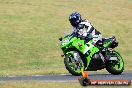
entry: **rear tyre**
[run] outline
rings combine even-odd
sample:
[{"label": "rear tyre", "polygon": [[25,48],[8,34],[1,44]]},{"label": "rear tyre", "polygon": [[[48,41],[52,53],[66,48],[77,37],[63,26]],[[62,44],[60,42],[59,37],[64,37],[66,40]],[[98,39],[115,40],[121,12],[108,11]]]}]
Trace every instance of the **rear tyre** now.
[{"label": "rear tyre", "polygon": [[70,73],[75,76],[79,76],[83,74],[82,73],[81,70],[84,65],[83,66],[83,62],[80,58],[79,63],[75,63],[74,60],[73,55],[71,54],[67,54],[69,55],[66,55],[64,59],[64,63],[66,68],[69,72]]},{"label": "rear tyre", "polygon": [[115,61],[108,61],[106,64],[106,70],[110,73],[114,75],[118,75],[122,73],[124,69],[124,63],[123,59],[119,53],[115,51],[113,51],[109,53],[110,57],[114,56],[115,57],[116,56],[118,60],[119,61],[115,63]]}]

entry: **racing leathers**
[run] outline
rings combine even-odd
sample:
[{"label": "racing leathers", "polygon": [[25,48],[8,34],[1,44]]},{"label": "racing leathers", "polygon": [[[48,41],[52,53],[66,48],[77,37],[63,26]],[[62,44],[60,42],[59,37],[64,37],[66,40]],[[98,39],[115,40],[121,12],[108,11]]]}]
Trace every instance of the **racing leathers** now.
[{"label": "racing leathers", "polygon": [[93,39],[92,40],[93,45],[96,45],[101,47],[102,45],[102,37],[101,33],[94,28],[89,21],[86,20],[82,20],[78,25],[78,26],[73,28],[74,32],[73,30],[74,33],[75,31],[80,39],[84,39],[87,44],[88,40],[89,40]]}]

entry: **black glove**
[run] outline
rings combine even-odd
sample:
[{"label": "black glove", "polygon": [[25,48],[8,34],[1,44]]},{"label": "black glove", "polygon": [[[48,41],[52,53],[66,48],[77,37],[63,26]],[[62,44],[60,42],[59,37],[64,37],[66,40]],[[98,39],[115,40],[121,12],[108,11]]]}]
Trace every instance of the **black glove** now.
[{"label": "black glove", "polygon": [[100,46],[98,47],[103,47],[103,43],[100,39],[99,41],[97,41],[95,45]]}]

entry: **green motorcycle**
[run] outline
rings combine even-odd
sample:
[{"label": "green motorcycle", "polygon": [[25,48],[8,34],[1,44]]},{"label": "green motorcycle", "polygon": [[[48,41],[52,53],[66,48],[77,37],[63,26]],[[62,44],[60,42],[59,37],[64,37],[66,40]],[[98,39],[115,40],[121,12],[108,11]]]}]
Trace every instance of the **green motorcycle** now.
[{"label": "green motorcycle", "polygon": [[108,39],[103,39],[103,47],[95,46],[92,43],[92,39],[87,42],[84,42],[86,41],[79,38],[76,37],[78,36],[74,33],[71,34],[59,39],[61,41],[61,45],[60,46],[64,54],[65,55],[61,55],[64,56],[64,63],[66,68],[72,75],[79,76],[83,73],[81,71],[82,67],[85,71],[95,71],[100,70],[106,68],[107,71],[112,74],[117,75],[121,74],[123,72],[124,68],[124,63],[123,59],[120,54],[116,51],[113,49],[118,46],[118,42],[117,42],[115,37],[107,38]]}]

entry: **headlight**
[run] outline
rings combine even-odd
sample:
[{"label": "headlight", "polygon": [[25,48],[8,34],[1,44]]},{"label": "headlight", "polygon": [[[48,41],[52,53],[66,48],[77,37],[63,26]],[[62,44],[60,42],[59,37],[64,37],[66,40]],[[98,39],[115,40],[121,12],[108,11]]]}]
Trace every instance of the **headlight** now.
[{"label": "headlight", "polygon": [[68,42],[69,42],[69,39],[64,39],[66,40],[62,40],[61,44],[64,45]]}]

